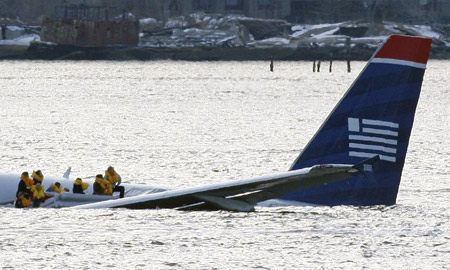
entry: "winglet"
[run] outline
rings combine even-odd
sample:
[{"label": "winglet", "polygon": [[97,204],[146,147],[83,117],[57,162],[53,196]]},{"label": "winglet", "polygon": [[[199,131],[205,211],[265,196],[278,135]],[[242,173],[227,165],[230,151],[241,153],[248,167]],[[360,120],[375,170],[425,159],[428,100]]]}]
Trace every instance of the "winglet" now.
[{"label": "winglet", "polygon": [[68,167],[68,168],[64,174],[63,177],[67,179],[69,179],[69,178],[71,171],[71,167]]}]

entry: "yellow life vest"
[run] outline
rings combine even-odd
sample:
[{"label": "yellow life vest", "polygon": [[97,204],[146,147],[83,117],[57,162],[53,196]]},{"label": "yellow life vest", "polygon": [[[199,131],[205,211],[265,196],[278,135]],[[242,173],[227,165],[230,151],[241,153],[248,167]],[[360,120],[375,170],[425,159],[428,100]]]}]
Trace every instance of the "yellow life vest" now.
[{"label": "yellow life vest", "polygon": [[83,190],[86,190],[88,188],[89,184],[89,183],[82,182],[82,184],[81,185]]},{"label": "yellow life vest", "polygon": [[104,195],[112,195],[113,191],[111,183],[107,180],[102,178],[97,177],[95,181],[95,182],[99,183],[102,188],[104,191]]},{"label": "yellow life vest", "polygon": [[38,175],[34,170],[32,175],[33,179],[39,182],[42,182],[43,180],[43,175],[42,177]]},{"label": "yellow life vest", "polygon": [[55,186],[57,185],[53,183],[52,182],[51,187],[54,191],[56,193],[62,193],[63,191],[63,190],[62,186],[58,187],[59,186]]},{"label": "yellow life vest", "polygon": [[107,169],[105,172],[106,179],[112,183],[112,184],[116,184],[118,182],[119,178],[117,173],[111,174]]},{"label": "yellow life vest", "polygon": [[89,183],[83,182],[82,181],[80,178],[77,178],[74,182],[75,185],[81,185],[83,191],[87,189],[89,187]]},{"label": "yellow life vest", "polygon": [[26,198],[22,198],[22,205],[23,207],[27,207],[30,206],[30,200],[29,200]]},{"label": "yellow life vest", "polygon": [[20,179],[23,180],[27,187],[31,187],[34,183],[34,181],[28,177],[27,177],[23,175],[21,175]]},{"label": "yellow life vest", "polygon": [[37,190],[35,185],[34,184],[31,188],[31,191],[33,195],[34,200],[35,199],[41,199],[45,197],[45,191],[44,193],[45,188],[42,184],[41,186],[41,190]]},{"label": "yellow life vest", "polygon": [[16,207],[21,208],[29,207],[31,204],[29,199],[25,198],[17,198],[16,203],[17,206],[18,202],[21,202],[21,207],[16,206]]}]

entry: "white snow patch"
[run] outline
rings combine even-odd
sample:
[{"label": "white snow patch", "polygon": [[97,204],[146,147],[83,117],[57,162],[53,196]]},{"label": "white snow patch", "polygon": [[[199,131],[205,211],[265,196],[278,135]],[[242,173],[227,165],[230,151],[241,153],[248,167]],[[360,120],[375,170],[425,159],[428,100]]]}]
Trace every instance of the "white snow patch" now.
[{"label": "white snow patch", "polygon": [[179,17],[177,18],[171,18],[166,22],[165,27],[168,28],[177,27],[181,27],[185,26],[186,22],[185,23],[184,17]]},{"label": "white snow patch", "polygon": [[408,29],[413,30],[417,32],[422,36],[432,38],[438,39],[440,38],[440,34],[436,32],[434,32],[430,26],[422,25],[416,25],[412,26],[408,25],[403,26]]},{"label": "white snow patch", "polygon": [[7,30],[12,31],[24,31],[25,29],[25,28],[17,26],[7,26]]},{"label": "white snow patch", "polygon": [[397,26],[395,25],[386,25],[384,26],[385,28],[386,29],[392,32],[393,33],[400,34],[404,33],[398,29],[397,30]]},{"label": "white snow patch", "polygon": [[40,41],[40,36],[36,34],[28,34],[9,40],[0,40],[0,45],[14,45],[25,46],[29,46],[32,41]]},{"label": "white snow patch", "polygon": [[331,36],[336,36],[337,38],[337,36],[333,34],[339,30],[339,28],[337,27],[332,29],[316,35],[312,35],[315,39],[319,39]]},{"label": "white snow patch", "polygon": [[300,31],[304,29],[312,30],[313,29],[318,29],[332,27],[337,27],[341,25],[341,23],[337,23],[335,24],[326,24],[308,25],[309,24],[303,25],[295,25],[291,27],[292,31]]},{"label": "white snow patch", "polygon": [[290,43],[290,39],[285,38],[281,38],[275,37],[274,38],[270,38],[259,41],[258,44],[276,45],[288,45]]},{"label": "white snow patch", "polygon": [[141,24],[148,24],[153,23],[151,24],[157,23],[157,20],[153,18],[143,18],[145,19],[140,19],[139,22]]}]

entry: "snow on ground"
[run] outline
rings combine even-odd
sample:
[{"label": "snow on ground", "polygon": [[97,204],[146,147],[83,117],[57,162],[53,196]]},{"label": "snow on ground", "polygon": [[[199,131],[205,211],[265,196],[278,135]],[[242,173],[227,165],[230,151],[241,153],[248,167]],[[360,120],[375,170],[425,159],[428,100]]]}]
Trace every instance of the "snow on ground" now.
[{"label": "snow on ground", "polygon": [[330,30],[323,32],[319,34],[311,34],[311,38],[312,37],[316,39],[326,38],[331,36],[335,37],[339,37],[341,36],[337,36],[333,34],[335,33],[340,29],[337,27],[335,28],[334,28]]},{"label": "snow on ground", "polygon": [[[392,23],[385,23],[374,32],[372,36],[359,37],[359,38],[352,37],[352,41],[360,41],[358,42],[366,41],[383,40],[391,34],[412,34],[437,39],[444,39],[444,36],[433,30],[432,26],[422,25],[408,25]],[[310,39],[315,42],[326,41],[333,37],[337,40],[343,37],[334,33],[337,33],[340,27],[347,27],[358,26],[355,24],[350,24],[347,22],[342,23],[332,24],[304,25],[294,25],[291,29],[293,32],[290,37],[294,39],[304,38],[305,39]],[[449,42],[442,41],[447,44]]]},{"label": "snow on ground", "polygon": [[[256,42],[257,44],[261,46],[265,45],[272,46],[280,46],[289,45],[290,41],[290,39],[285,38],[281,38],[273,37],[275,38],[270,38],[262,40]],[[249,45],[251,45],[256,44],[254,43],[249,43]]]},{"label": "snow on ground", "polygon": [[0,40],[0,45],[12,45],[25,46],[29,46],[32,41],[40,41],[40,36],[36,34],[26,34],[28,35],[23,35],[19,37],[14,39],[4,40]]},{"label": "snow on ground", "polygon": [[7,30],[10,31],[24,31],[25,29],[25,28],[18,26],[7,26]]},{"label": "snow on ground", "polygon": [[432,30],[431,26],[421,25],[404,25],[405,28],[408,29],[412,30],[418,33],[422,36],[438,39],[442,38],[440,37],[442,36],[438,33]]},{"label": "snow on ground", "polygon": [[160,25],[166,28],[175,28],[171,33],[165,36],[150,36],[142,35],[140,46],[212,46],[223,45],[224,40],[230,46],[272,47],[283,47],[285,48],[313,43],[320,46],[344,46],[348,37],[340,34],[342,28],[370,28],[373,32],[370,34],[367,33],[359,37],[351,37],[351,45],[360,44],[364,44],[370,47],[376,46],[387,37],[392,34],[407,34],[418,35],[440,40],[443,45],[450,46],[450,39],[444,35],[432,29],[432,27],[424,25],[407,25],[390,22],[386,22],[383,24],[377,24],[372,27],[367,23],[361,23],[350,21],[335,23],[311,24],[304,24],[292,25],[290,28],[290,33],[280,31],[278,36],[268,37],[262,40],[254,40],[251,29],[248,29],[242,21],[251,20],[256,24],[258,19],[250,18],[239,15],[225,15],[198,13],[193,13],[188,16],[184,16],[169,18],[163,25],[163,22],[150,18],[140,20],[141,26],[148,29],[148,25]]},{"label": "snow on ground", "polygon": [[187,25],[187,23],[182,15],[181,17],[177,17],[169,18],[165,24],[165,28],[183,27]]},{"label": "snow on ground", "polygon": [[146,24],[155,23],[156,25],[157,21],[157,20],[153,18],[143,18],[145,19],[140,19],[139,22],[141,24]]}]

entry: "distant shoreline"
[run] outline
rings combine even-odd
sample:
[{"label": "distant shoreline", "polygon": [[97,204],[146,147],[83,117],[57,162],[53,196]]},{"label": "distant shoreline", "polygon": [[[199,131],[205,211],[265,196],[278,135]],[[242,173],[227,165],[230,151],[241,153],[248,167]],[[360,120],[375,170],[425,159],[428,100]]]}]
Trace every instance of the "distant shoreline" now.
[{"label": "distant shoreline", "polygon": [[[117,47],[89,48],[66,46],[48,45],[44,43],[31,43],[31,46],[9,45],[0,45],[0,60],[98,60],[127,61],[134,60],[141,61],[164,60],[207,61],[256,61],[260,60],[265,61],[271,60],[296,61],[311,61],[318,60],[322,61],[337,60],[364,61],[368,60],[375,50],[375,48],[366,46],[354,46],[349,54],[344,48],[333,46],[311,47],[287,48],[259,48],[237,47],[226,48],[220,47],[181,47],[177,48],[165,47]],[[429,58],[446,60],[450,59],[450,47],[433,47]]]}]

